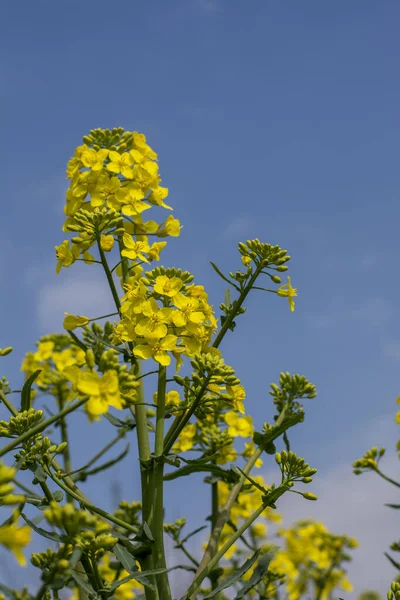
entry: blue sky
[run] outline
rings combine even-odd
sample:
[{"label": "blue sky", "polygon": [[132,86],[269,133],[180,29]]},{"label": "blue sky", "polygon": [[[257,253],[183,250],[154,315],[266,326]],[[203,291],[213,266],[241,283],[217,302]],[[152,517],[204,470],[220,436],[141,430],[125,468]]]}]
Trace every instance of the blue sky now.
[{"label": "blue sky", "polygon": [[[393,421],[399,392],[400,328],[395,314],[400,287],[397,275],[399,204],[398,146],[400,86],[398,75],[400,4],[394,0],[319,2],[315,0],[178,0],[140,2],[49,1],[6,3],[0,25],[0,113],[1,143],[0,216],[1,348],[13,344],[15,353],[2,360],[2,370],[17,388],[20,384],[19,364],[39,336],[61,328],[64,311],[94,315],[113,307],[97,267],[76,266],[55,276],[54,246],[65,238],[62,231],[66,162],[90,128],[119,126],[144,133],[159,155],[163,183],[170,188],[170,202],[184,227],[180,239],[170,241],[165,262],[194,272],[197,281],[205,285],[216,308],[223,299],[224,287],[209,265],[211,259],[226,271],[238,267],[237,241],[256,237],[289,250],[291,277],[299,292],[295,313],[290,313],[286,302],[274,296],[255,293],[248,302],[248,310],[223,348],[227,362],[235,367],[247,390],[247,408],[257,424],[273,417],[268,388],[282,370],[303,373],[318,387],[318,398],[305,402],[306,420],[291,433],[293,449],[319,470],[313,490],[320,487],[320,502],[310,505],[296,495],[284,500],[285,527],[293,518],[317,515],[335,532],[357,536],[362,543],[348,569],[356,591],[341,596],[351,600],[368,586],[385,593],[395,572],[382,554],[393,540],[394,514],[381,505],[396,500],[395,490],[373,478],[352,476],[351,463],[373,445],[387,445],[387,472],[396,477],[395,444],[399,427]],[[109,424],[88,426],[76,416],[76,462],[100,448],[100,436],[112,436]],[[138,480],[129,481],[126,472],[135,467],[131,459],[114,472],[127,498],[138,497]],[[171,520],[185,513],[181,496],[186,484],[172,483],[167,495]],[[110,481],[106,478],[88,489],[111,509],[111,501],[100,489]],[[208,498],[198,491],[198,508],[207,514]],[[278,473],[265,460],[266,473],[277,481]]]}]

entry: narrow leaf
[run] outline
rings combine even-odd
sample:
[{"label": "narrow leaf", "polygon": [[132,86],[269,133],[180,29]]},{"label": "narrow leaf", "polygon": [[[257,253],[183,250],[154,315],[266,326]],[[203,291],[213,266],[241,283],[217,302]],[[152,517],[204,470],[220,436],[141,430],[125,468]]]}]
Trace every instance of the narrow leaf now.
[{"label": "narrow leaf", "polygon": [[125,569],[127,572],[131,573],[134,571],[139,571],[134,558],[125,547],[117,543],[114,547],[113,551],[116,557]]},{"label": "narrow leaf", "polygon": [[87,593],[89,597],[97,598],[97,594],[96,592],[90,584],[73,571],[72,570],[71,575],[71,576],[75,581],[80,588]]},{"label": "narrow leaf", "polygon": [[385,552],[384,553],[384,554],[392,564],[395,567],[399,570],[400,570],[400,564],[395,561],[392,557]]},{"label": "narrow leaf", "polygon": [[400,505],[398,504],[384,504],[384,505],[394,509],[400,509]]},{"label": "narrow leaf", "polygon": [[271,549],[265,554],[261,556],[255,569],[250,579],[239,591],[234,600],[242,600],[249,591],[253,589],[256,585],[262,581],[268,571],[269,565],[276,552],[279,548],[277,547]]},{"label": "narrow leaf", "polygon": [[28,519],[24,513],[20,513],[22,517],[28,525],[37,533],[44,537],[53,541],[59,542],[63,542],[64,536],[62,536],[56,533],[50,532],[47,531],[37,526],[29,519]]},{"label": "narrow leaf", "polygon": [[233,585],[242,578],[245,573],[250,569],[257,560],[261,550],[257,550],[244,564],[231,575],[221,582],[221,584],[219,585],[207,595],[203,596],[203,600],[206,600],[213,597],[225,589]]},{"label": "narrow leaf", "polygon": [[22,389],[21,394],[21,412],[24,411],[29,410],[31,402],[31,388],[34,382],[42,370],[38,369],[33,373],[30,376],[25,382]]},{"label": "narrow leaf", "polygon": [[225,276],[223,274],[215,264],[211,260],[210,263],[211,264],[213,268],[220,277],[230,285],[234,287],[240,292],[240,288]]}]

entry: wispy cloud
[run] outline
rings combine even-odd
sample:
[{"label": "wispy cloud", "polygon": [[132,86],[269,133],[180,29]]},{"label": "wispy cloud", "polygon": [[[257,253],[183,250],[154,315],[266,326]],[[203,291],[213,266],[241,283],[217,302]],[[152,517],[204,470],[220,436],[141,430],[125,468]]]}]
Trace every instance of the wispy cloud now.
[{"label": "wispy cloud", "polygon": [[47,331],[59,330],[62,326],[65,312],[93,317],[115,312],[115,307],[112,300],[110,292],[105,281],[92,275],[92,278],[80,279],[70,279],[52,284],[44,285],[39,292],[37,310],[39,326]]},{"label": "wispy cloud", "polygon": [[236,218],[231,221],[227,226],[223,233],[223,238],[230,241],[235,240],[239,240],[239,238],[244,238],[249,235],[249,234],[253,228],[253,221],[250,217],[242,215]]}]

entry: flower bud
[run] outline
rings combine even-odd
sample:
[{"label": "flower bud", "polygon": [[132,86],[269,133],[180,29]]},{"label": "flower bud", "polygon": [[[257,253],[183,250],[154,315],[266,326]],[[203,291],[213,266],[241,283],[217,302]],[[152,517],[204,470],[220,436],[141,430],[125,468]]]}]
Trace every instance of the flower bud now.
[{"label": "flower bud", "polygon": [[85,357],[87,366],[91,369],[95,366],[95,356],[93,351],[90,347],[86,352]]},{"label": "flower bud", "polygon": [[312,477],[304,477],[301,481],[304,483],[308,483],[312,482]]},{"label": "flower bud", "polygon": [[282,280],[281,279],[279,276],[274,275],[270,277],[273,282],[278,284],[281,283]]},{"label": "flower bud", "polygon": [[69,566],[69,561],[65,559],[60,559],[57,564],[58,569],[63,570],[64,570],[68,569],[70,565]]},{"label": "flower bud", "polygon": [[60,453],[64,451],[68,444],[66,443],[68,442],[62,442],[57,448],[57,452]]},{"label": "flower bud", "polygon": [[278,451],[275,456],[275,459],[277,464],[281,464],[282,462],[282,457],[280,453]]},{"label": "flower bud", "polygon": [[13,351],[13,348],[11,347],[7,347],[3,349],[0,349],[0,356],[5,356],[9,354]]},{"label": "flower bud", "polygon": [[302,494],[305,499],[312,500],[318,500],[318,498],[315,494],[308,492],[306,492]]}]

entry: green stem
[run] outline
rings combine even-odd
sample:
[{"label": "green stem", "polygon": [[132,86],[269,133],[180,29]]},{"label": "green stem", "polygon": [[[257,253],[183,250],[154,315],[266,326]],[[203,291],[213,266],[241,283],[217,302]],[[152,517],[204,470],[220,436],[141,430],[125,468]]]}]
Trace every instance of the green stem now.
[{"label": "green stem", "polygon": [[15,416],[19,413],[18,412],[11,403],[3,392],[3,391],[0,390],[0,397],[2,401],[6,407],[13,416]]},{"label": "green stem", "polygon": [[[140,384],[138,391],[139,406],[130,406],[130,411],[134,415],[136,422],[138,449],[140,464],[142,507],[142,519],[151,529],[153,514],[152,497],[150,487],[149,475],[150,471],[143,466],[142,462],[148,462],[151,455],[146,407],[144,405],[144,388],[140,361],[136,360],[135,376],[140,378]],[[141,567],[145,571],[154,569],[153,554],[148,554],[141,559]],[[146,600],[158,600],[158,593],[155,584],[155,577],[151,575],[150,579],[156,589],[153,591],[146,587],[145,592]],[[126,258],[121,258],[123,283],[127,282],[129,275],[128,263]],[[122,237],[118,238],[120,253],[123,249]],[[133,345],[130,341],[128,345],[132,356],[133,356]],[[118,298],[117,308],[120,312],[120,304]]]},{"label": "green stem", "polygon": [[[62,418],[60,422],[62,442],[66,442],[66,446],[63,452],[64,463],[64,467],[65,471],[69,473],[72,469],[71,459],[69,445],[67,424],[65,418]],[[59,407],[62,411],[64,408],[64,399],[62,390],[60,385],[59,387],[57,396],[59,404]],[[67,499],[68,502],[74,503],[73,497],[68,494]]]},{"label": "green stem", "polygon": [[45,496],[49,503],[55,500],[54,499],[54,498],[51,491],[48,486],[45,482],[39,482],[39,484],[43,491],[45,495]]},{"label": "green stem", "polygon": [[43,431],[50,425],[71,412],[72,412],[84,404],[88,399],[88,397],[78,401],[74,404],[72,404],[65,408],[57,414],[33,427],[5,446],[0,450],[0,457],[4,455],[12,450],[21,443],[25,442],[29,438]]},{"label": "green stem", "polygon": [[382,478],[391,483],[395,486],[398,487],[400,487],[400,483],[399,483],[394,480],[393,480],[380,471],[378,467],[375,467],[373,470],[377,472]]},{"label": "green stem", "polygon": [[120,310],[121,306],[119,296],[115,286],[115,283],[111,272],[104,252],[101,247],[100,240],[99,236],[97,239],[97,243],[102,264],[109,284],[111,292],[113,296],[115,304],[119,314],[120,314]]},{"label": "green stem", "polygon": [[[164,547],[164,534],[163,523],[164,519],[163,488],[164,463],[162,459],[163,456],[164,434],[165,405],[166,393],[166,367],[159,365],[156,423],[155,442],[155,449],[154,456],[161,459],[160,461],[155,461],[153,476],[153,494],[154,518],[152,526],[152,531],[154,539],[153,555],[155,568],[166,568],[165,552]],[[168,573],[157,574],[157,585],[160,600],[171,600],[171,593],[169,584]]]},{"label": "green stem", "polygon": [[47,473],[56,484],[68,494],[70,495],[83,505],[89,510],[103,517],[109,521],[124,528],[132,533],[138,533],[138,528],[123,521],[94,505],[87,500],[82,498],[79,494],[76,493],[53,473],[49,470],[47,470]]}]

